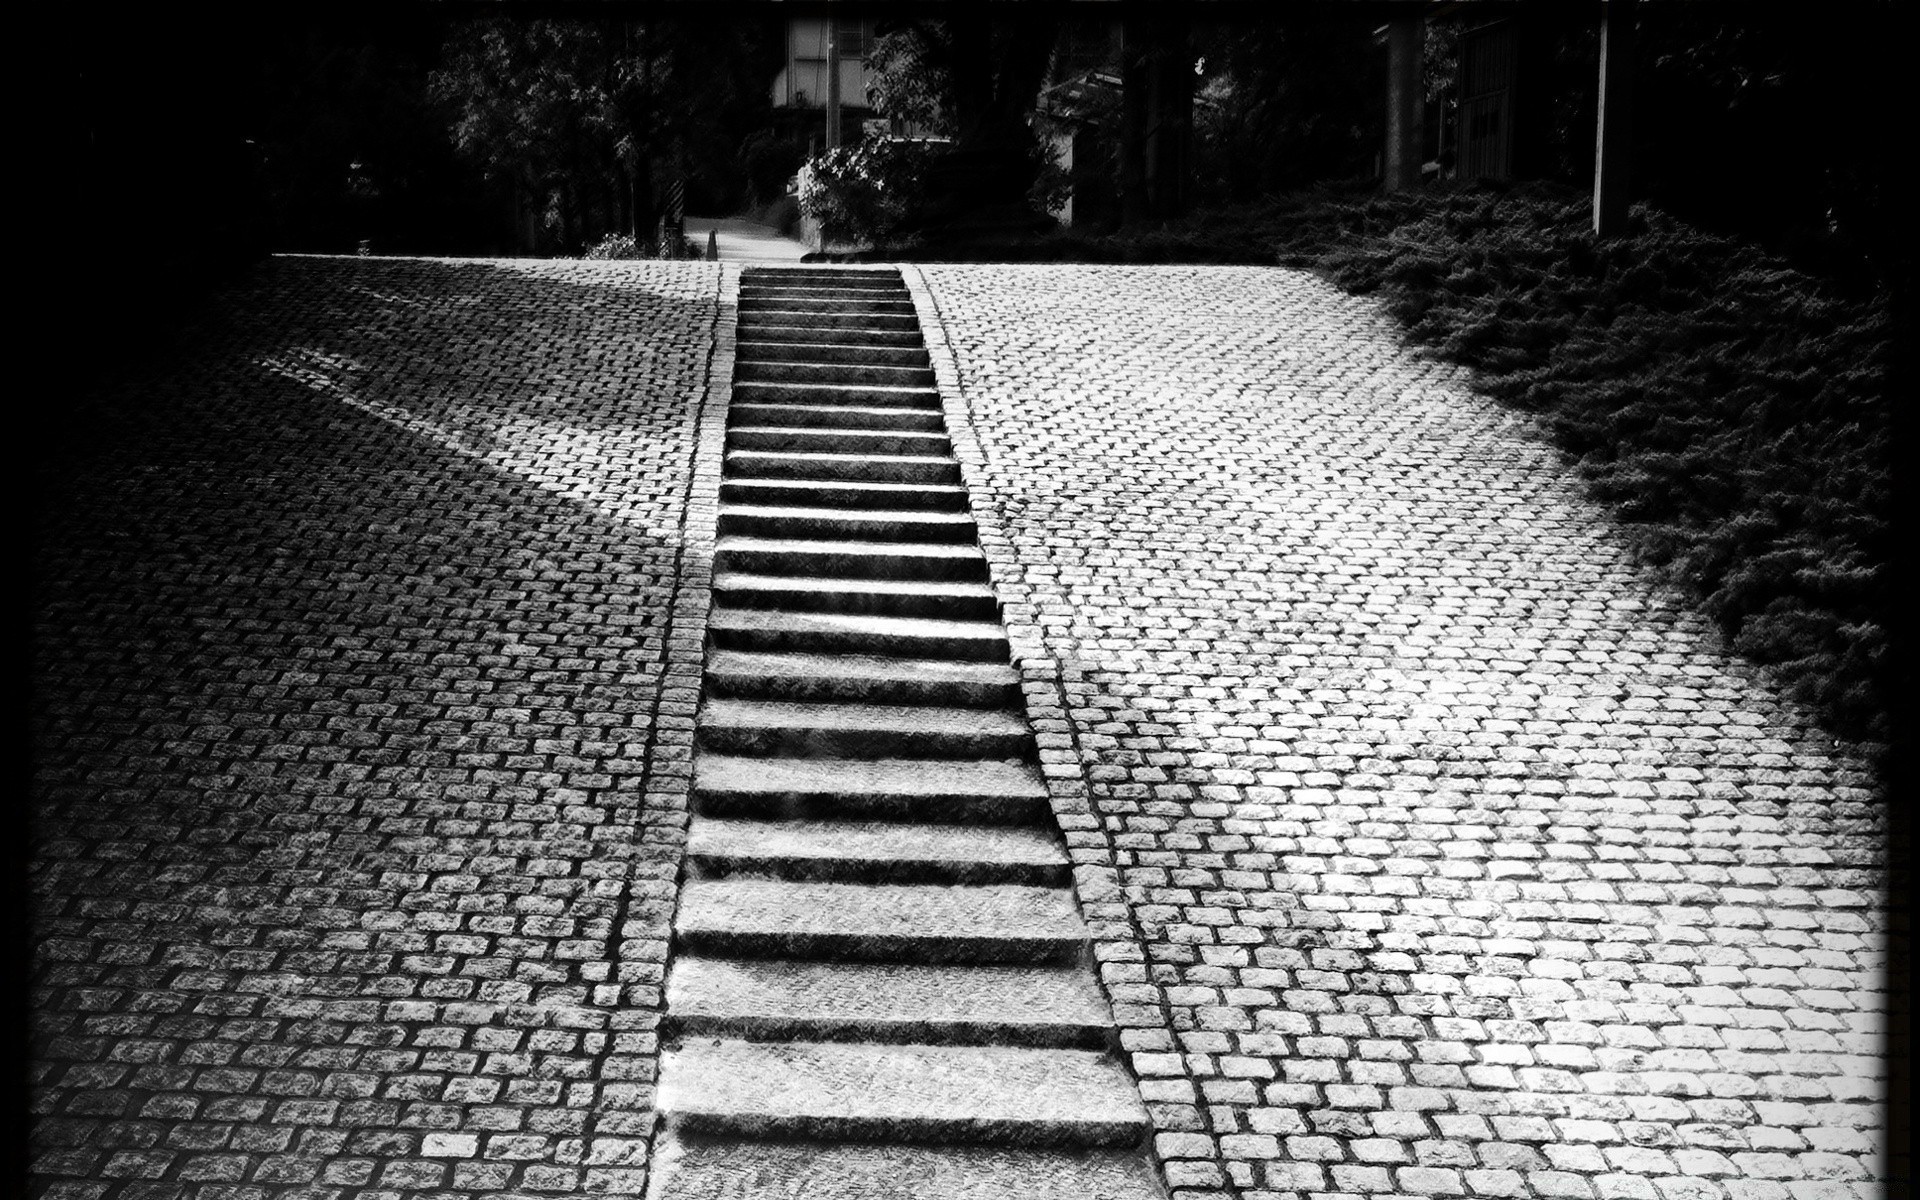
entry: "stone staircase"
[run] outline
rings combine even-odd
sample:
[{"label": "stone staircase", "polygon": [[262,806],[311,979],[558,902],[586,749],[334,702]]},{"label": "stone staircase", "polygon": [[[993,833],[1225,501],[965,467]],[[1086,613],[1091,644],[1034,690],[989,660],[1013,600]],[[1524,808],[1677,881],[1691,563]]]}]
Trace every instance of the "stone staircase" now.
[{"label": "stone staircase", "polygon": [[675,924],[650,1197],[660,1200],[778,1197],[782,1200],[1147,1200],[1164,1195],[1145,1149],[1150,1125],[1134,1081],[1110,1050],[1111,1016],[1096,980],[1002,627],[909,295],[894,270],[748,269],[742,276],[736,371],[722,486],[705,696],[700,714],[686,874]]}]

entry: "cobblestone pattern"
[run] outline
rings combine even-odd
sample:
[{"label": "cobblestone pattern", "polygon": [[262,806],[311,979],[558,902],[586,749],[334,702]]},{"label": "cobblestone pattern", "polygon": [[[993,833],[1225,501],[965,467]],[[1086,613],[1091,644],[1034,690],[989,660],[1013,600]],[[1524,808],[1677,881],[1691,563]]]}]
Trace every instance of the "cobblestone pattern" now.
[{"label": "cobblestone pattern", "polygon": [[1856,749],[1825,739],[1754,670],[1727,655],[1711,625],[1640,571],[1559,458],[1518,418],[1472,392],[1464,372],[1400,349],[1386,316],[1308,275],[1276,268],[909,267],[999,593],[1126,1046],[1159,1130],[1155,1144],[1175,1197],[1501,1196],[1671,1200],[1837,1200],[1876,1193],[1882,989],[1873,783]]},{"label": "cobblestone pattern", "polygon": [[651,1128],[657,1011],[684,812],[704,585],[684,561],[703,404],[707,404],[722,271],[712,264],[275,259],[202,325],[173,363],[94,395],[44,453],[36,585],[33,1055],[34,1165],[39,1192],[54,1197],[485,1196],[639,1192]]}]

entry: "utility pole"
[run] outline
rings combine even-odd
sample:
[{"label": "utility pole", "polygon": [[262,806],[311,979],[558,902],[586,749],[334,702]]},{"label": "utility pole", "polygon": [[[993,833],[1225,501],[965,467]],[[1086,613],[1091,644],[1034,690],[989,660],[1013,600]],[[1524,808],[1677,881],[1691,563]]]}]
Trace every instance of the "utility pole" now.
[{"label": "utility pole", "polygon": [[1601,30],[1598,105],[1594,181],[1593,228],[1597,237],[1613,236],[1625,228],[1629,198],[1634,50],[1635,0],[1606,0]]},{"label": "utility pole", "polygon": [[1383,190],[1392,191],[1417,187],[1421,180],[1421,106],[1423,98],[1422,63],[1424,44],[1424,18],[1416,14],[1391,16],[1386,28],[1388,96],[1383,180]]},{"label": "utility pole", "polygon": [[1192,164],[1193,61],[1189,53],[1188,29],[1182,17],[1132,12],[1122,18],[1120,183],[1122,222],[1131,225],[1151,220],[1165,220],[1183,214],[1189,199]]},{"label": "utility pole", "polygon": [[841,105],[840,60],[835,17],[830,14],[826,17],[826,70],[827,74],[825,146],[830,151],[841,145]]}]

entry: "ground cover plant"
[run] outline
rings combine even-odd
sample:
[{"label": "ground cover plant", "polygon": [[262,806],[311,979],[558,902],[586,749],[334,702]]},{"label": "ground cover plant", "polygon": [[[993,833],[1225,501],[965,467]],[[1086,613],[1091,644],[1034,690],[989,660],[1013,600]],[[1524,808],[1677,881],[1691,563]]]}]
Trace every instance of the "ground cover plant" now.
[{"label": "ground cover plant", "polygon": [[1069,234],[977,251],[979,257],[1096,261],[1274,262],[1317,269],[1347,290],[1378,295],[1415,341],[1475,369],[1483,391],[1532,413],[1626,526],[1645,558],[1695,595],[1738,651],[1776,670],[1792,695],[1815,706],[1835,733],[1885,743],[1893,734],[1893,408],[1889,387],[1894,328],[1883,295],[1808,275],[1749,243],[1705,233],[1650,208],[1638,208],[1625,236],[1598,242],[1589,231],[1589,197],[1555,185],[1479,186],[1377,196],[1370,189],[1326,187],[1201,216],[1151,231],[1092,236]]}]

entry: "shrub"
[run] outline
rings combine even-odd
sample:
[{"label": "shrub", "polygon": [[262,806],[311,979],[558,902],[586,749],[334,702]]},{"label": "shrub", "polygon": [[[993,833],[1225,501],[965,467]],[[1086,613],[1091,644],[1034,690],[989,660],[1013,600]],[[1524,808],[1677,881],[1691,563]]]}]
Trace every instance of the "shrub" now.
[{"label": "shrub", "polygon": [[622,234],[609,234],[586,250],[583,258],[595,260],[637,259],[648,257],[633,237]]},{"label": "shrub", "polygon": [[627,234],[608,234],[585,251],[581,257],[591,260],[621,260],[667,258],[695,259],[704,257],[705,249],[690,239],[681,239],[677,254],[659,253],[660,247],[641,243]]},{"label": "shrub", "polygon": [[828,241],[853,244],[879,245],[888,243],[925,203],[927,169],[937,149],[923,142],[876,138],[829,150],[811,160],[798,200],[802,214],[818,222],[823,236]]}]

